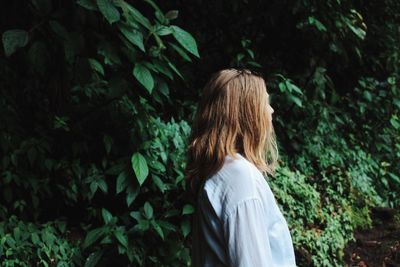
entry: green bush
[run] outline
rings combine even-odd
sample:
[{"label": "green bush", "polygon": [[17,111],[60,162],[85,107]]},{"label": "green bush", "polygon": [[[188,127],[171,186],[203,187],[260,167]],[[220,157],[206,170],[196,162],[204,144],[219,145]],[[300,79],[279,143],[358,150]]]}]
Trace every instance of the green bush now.
[{"label": "green bush", "polygon": [[343,258],[343,251],[348,241],[354,240],[352,223],[350,215],[351,210],[347,201],[342,201],[339,205],[330,198],[326,198],[317,191],[315,187],[307,182],[305,175],[297,171],[292,171],[286,166],[282,166],[278,170],[275,178],[270,180],[270,184],[284,215],[288,222],[294,244],[297,249],[297,263],[301,266],[342,266]]},{"label": "green bush", "polygon": [[68,225],[63,221],[55,221],[39,225],[22,221],[15,216],[11,216],[9,219],[0,223],[0,257],[3,266],[81,266],[82,262],[81,253],[77,241],[73,239],[73,234],[66,226]]},{"label": "green bush", "polygon": [[374,206],[398,207],[400,198],[400,135],[399,37],[398,18],[400,7],[398,1],[388,0],[358,4],[352,1],[253,2],[249,1],[214,2],[192,1],[190,5],[176,1],[81,0],[66,2],[58,0],[32,0],[25,3],[10,0],[1,10],[3,48],[0,55],[0,172],[0,262],[5,266],[190,266],[190,218],[194,211],[184,179],[186,142],[202,86],[213,71],[230,66],[253,67],[264,74],[275,112],[274,123],[282,157],[276,176],[268,179],[291,229],[299,266],[343,266],[343,250],[356,228],[371,227],[370,208]]}]

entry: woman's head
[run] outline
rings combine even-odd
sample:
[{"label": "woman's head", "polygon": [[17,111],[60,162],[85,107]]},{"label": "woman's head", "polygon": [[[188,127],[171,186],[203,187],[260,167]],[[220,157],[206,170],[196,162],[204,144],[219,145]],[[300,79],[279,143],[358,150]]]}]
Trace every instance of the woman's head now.
[{"label": "woman's head", "polygon": [[214,73],[203,89],[202,97],[198,106],[195,120],[192,126],[192,131],[189,139],[188,156],[188,162],[186,170],[186,178],[193,192],[197,192],[198,188],[203,180],[209,177],[221,168],[227,155],[234,157],[237,151],[250,161],[263,173],[273,173],[276,165],[278,154],[272,120],[273,110],[269,103],[269,97],[264,79],[260,76],[246,69],[225,69]]}]

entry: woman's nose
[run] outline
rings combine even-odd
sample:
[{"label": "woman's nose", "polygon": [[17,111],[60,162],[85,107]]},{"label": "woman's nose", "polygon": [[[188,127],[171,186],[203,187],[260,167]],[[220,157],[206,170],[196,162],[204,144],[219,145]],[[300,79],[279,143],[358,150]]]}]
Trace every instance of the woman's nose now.
[{"label": "woman's nose", "polygon": [[270,106],[269,106],[271,114],[274,113],[274,109]]}]

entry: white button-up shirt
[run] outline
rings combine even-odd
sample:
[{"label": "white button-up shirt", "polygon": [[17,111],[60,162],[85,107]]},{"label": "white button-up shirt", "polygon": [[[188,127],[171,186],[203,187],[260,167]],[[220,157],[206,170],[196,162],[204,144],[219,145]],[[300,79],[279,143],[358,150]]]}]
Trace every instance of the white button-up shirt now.
[{"label": "white button-up shirt", "polygon": [[227,155],[222,169],[205,181],[199,192],[196,211],[193,217],[192,240],[192,250],[191,258],[193,267],[279,267],[296,267],[294,250],[291,237],[287,223],[281,212],[273,194],[266,180],[256,166],[237,152],[237,159]]}]

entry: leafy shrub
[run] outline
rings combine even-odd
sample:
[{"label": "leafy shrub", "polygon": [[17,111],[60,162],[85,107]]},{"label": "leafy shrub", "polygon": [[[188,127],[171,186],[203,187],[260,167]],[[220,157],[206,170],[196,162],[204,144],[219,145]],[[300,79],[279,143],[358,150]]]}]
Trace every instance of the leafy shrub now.
[{"label": "leafy shrub", "polygon": [[[186,142],[201,87],[210,73],[228,65],[252,67],[265,74],[276,116],[274,120],[282,157],[282,166],[270,182],[290,226],[299,266],[341,266],[345,244],[353,238],[352,230],[371,226],[370,206],[399,206],[400,174],[397,167],[400,159],[399,118],[400,99],[398,53],[399,49],[398,1],[368,2],[360,6],[351,1],[304,1],[296,3],[263,1],[256,4],[247,1],[215,2],[205,6],[203,1],[192,1],[190,5],[175,1],[81,0],[66,3],[58,0],[33,0],[26,3],[11,1],[1,9],[3,50],[0,59],[0,146],[1,154],[0,200],[1,236],[0,261],[7,266],[105,265],[126,266],[190,266],[190,217],[195,210],[183,193],[187,186],[183,178]],[[198,43],[202,54],[201,62],[192,60],[199,58]]]},{"label": "leafy shrub", "polygon": [[312,264],[314,266],[341,266],[343,259],[343,251],[348,241],[354,239],[349,203],[343,201],[340,206],[336,204],[329,199],[323,199],[323,195],[318,192],[314,186],[308,183],[305,176],[298,171],[292,171],[286,166],[281,166],[277,171],[276,177],[269,182],[284,215],[288,222],[294,244],[296,248],[296,257],[300,266],[308,266]]},{"label": "leafy shrub", "polygon": [[15,216],[11,216],[9,219],[0,223],[0,259],[3,266],[81,266],[82,259],[80,250],[76,240],[72,239],[71,233],[67,228],[66,222],[60,221],[55,221],[39,225],[22,221]]}]

